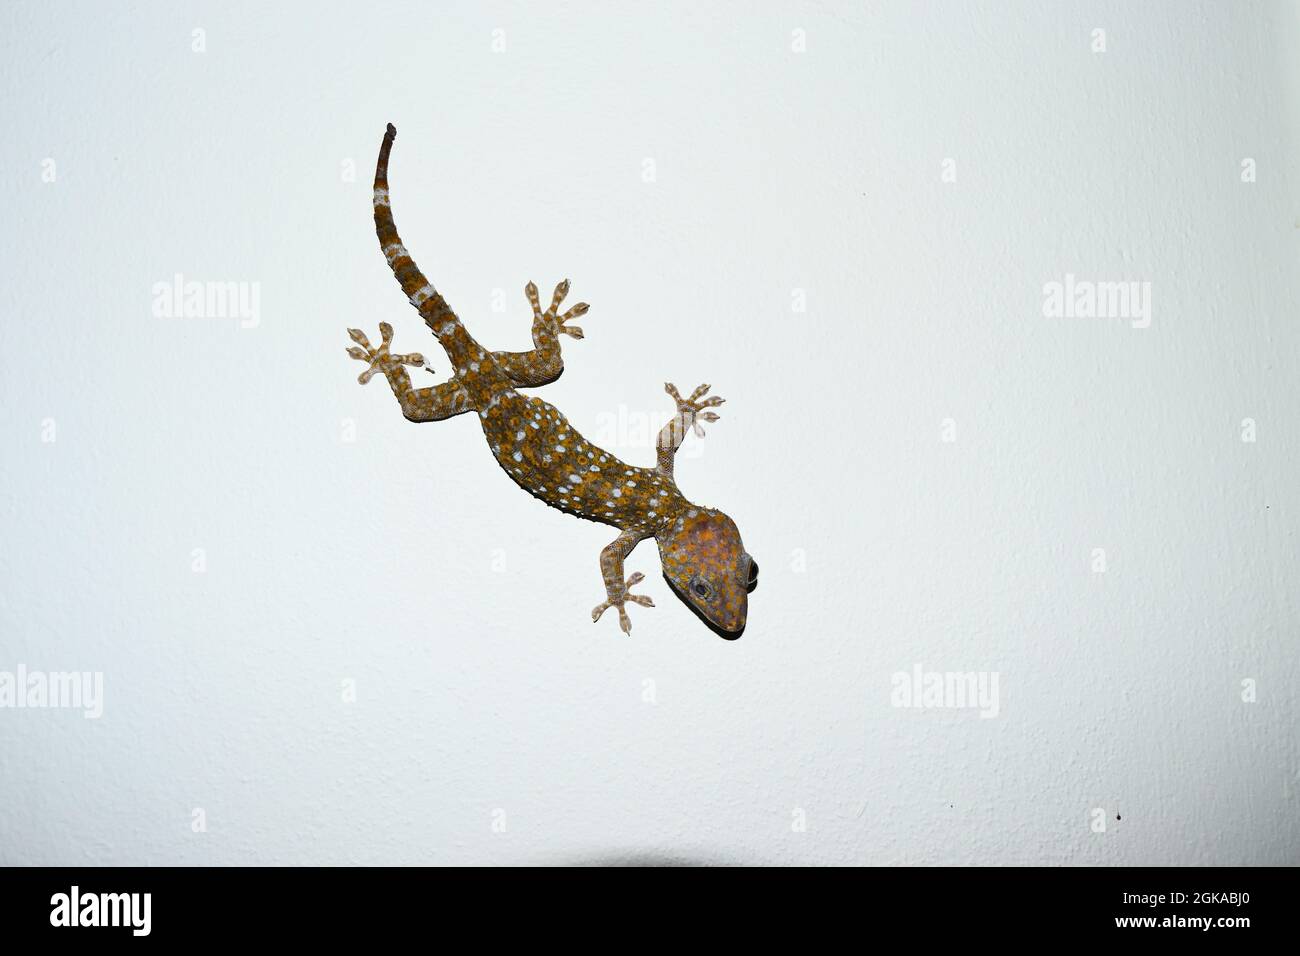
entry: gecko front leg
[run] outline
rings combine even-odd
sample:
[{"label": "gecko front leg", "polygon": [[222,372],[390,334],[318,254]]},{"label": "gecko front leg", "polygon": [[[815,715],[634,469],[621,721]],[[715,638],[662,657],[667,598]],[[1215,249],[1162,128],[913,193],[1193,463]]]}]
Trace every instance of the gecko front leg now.
[{"label": "gecko front leg", "polygon": [[673,384],[665,382],[665,391],[676,401],[677,411],[673,418],[664,426],[657,438],[657,470],[663,475],[672,478],[676,451],[682,443],[688,430],[693,429],[700,438],[705,434],[699,421],[717,421],[719,416],[710,409],[724,403],[724,399],[717,396],[702,398],[711,388],[706,384],[698,386],[686,400],[682,398]]},{"label": "gecko front leg", "polygon": [[644,575],[637,571],[623,581],[624,561],[643,536],[630,531],[626,531],[602,550],[600,564],[607,595],[606,601],[594,608],[592,614],[593,623],[599,620],[605,610],[614,606],[618,610],[620,626],[624,633],[630,634],[631,624],[624,604],[629,601],[647,607],[654,607],[653,601],[647,596],[630,594],[628,589],[644,580]]}]

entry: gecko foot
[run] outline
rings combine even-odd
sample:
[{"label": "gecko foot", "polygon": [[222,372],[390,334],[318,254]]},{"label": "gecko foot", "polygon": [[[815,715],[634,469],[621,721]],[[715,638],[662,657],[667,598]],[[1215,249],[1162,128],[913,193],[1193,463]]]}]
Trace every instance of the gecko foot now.
[{"label": "gecko foot", "polygon": [[421,353],[393,354],[389,352],[393,336],[393,328],[389,323],[383,322],[379,325],[382,341],[378,347],[372,347],[366,335],[358,329],[348,329],[349,336],[359,347],[348,347],[347,354],[354,359],[368,363],[368,368],[359,375],[358,382],[364,385],[377,373],[386,375],[390,370],[403,366],[427,367]]},{"label": "gecko foot", "polygon": [[687,399],[683,399],[673,383],[665,383],[665,390],[676,402],[678,413],[682,417],[686,427],[693,427],[696,435],[702,438],[705,433],[699,421],[717,422],[719,416],[715,412],[708,410],[724,403],[724,399],[717,396],[703,398],[709,391],[711,386],[707,384],[699,385]]},{"label": "gecko foot", "polygon": [[631,602],[642,606],[651,607],[656,606],[650,597],[642,595],[633,595],[628,593],[628,589],[644,580],[644,574],[635,571],[626,581],[621,598],[607,600],[593,609],[592,616],[593,623],[599,620],[605,610],[615,606],[618,610],[620,627],[626,635],[631,633],[631,621],[625,609],[625,602]]},{"label": "gecko foot", "polygon": [[578,303],[563,314],[557,317],[557,311],[569,291],[569,280],[565,279],[555,287],[551,306],[543,313],[540,306],[537,286],[531,281],[527,284],[525,291],[533,310],[535,322],[550,328],[557,334],[565,334],[581,340],[585,335],[580,327],[566,325],[567,321],[585,314],[589,308],[588,303]]}]

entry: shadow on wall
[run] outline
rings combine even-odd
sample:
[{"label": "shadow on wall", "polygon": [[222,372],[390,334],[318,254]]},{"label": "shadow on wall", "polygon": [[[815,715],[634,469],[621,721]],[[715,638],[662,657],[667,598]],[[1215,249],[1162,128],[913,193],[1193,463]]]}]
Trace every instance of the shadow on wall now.
[{"label": "shadow on wall", "polygon": [[710,867],[743,866],[740,862],[723,858],[649,851],[612,851],[604,853],[594,853],[586,856],[557,858],[535,861],[529,865],[572,867]]}]

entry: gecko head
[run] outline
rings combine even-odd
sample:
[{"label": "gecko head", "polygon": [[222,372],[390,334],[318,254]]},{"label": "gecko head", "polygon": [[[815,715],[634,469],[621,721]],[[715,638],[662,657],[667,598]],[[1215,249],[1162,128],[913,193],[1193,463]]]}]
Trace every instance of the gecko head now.
[{"label": "gecko head", "polygon": [[757,586],[758,565],[745,550],[738,529],[730,517],[716,510],[694,507],[683,512],[657,539],[664,575],[675,593],[713,630],[725,639],[734,640],[744,632],[747,614],[747,594]]}]

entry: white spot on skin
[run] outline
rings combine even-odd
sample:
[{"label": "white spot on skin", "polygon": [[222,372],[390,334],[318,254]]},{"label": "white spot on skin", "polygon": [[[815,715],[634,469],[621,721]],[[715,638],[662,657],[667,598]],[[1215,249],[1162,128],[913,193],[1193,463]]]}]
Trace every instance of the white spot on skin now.
[{"label": "white spot on skin", "polygon": [[373,193],[373,201],[375,205],[390,206],[389,194],[387,187],[376,187]]},{"label": "white spot on skin", "polygon": [[522,452],[516,451],[512,457],[516,462],[520,462],[522,459]]},{"label": "white spot on skin", "polygon": [[566,451],[565,446],[561,445],[557,445],[555,448],[555,451],[562,454]]},{"label": "white spot on skin", "polygon": [[521,430],[516,432],[516,441],[522,441],[525,433]]},{"label": "white spot on skin", "polygon": [[578,475],[570,474],[568,477],[568,481],[574,484],[580,483],[581,479]]},{"label": "white spot on skin", "polygon": [[613,497],[617,498],[621,497],[622,493],[621,489],[615,488],[612,492]]}]

